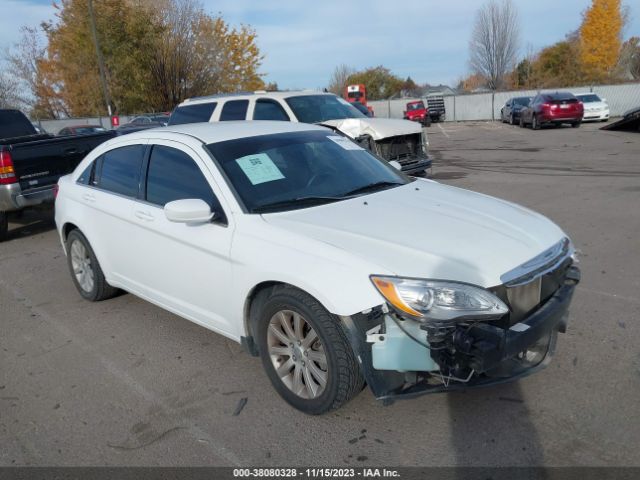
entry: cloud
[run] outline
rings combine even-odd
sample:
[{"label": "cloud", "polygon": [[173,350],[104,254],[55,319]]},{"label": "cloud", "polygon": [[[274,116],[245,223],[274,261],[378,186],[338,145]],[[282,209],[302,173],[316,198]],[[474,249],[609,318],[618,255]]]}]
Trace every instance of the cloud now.
[{"label": "cloud", "polygon": [[53,19],[55,10],[52,5],[51,1],[5,0],[1,0],[2,6],[2,15],[0,15],[0,52],[3,52],[10,47],[20,39],[20,29],[24,26],[39,26],[41,22]]}]

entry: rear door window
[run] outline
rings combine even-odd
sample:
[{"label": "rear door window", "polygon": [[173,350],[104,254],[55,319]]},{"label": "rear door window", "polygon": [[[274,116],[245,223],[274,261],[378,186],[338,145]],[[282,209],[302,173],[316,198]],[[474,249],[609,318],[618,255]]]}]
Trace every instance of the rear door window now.
[{"label": "rear door window", "polygon": [[173,112],[169,120],[168,125],[174,125],[194,123],[207,122],[209,121],[217,105],[216,101],[209,103],[204,103],[177,107]]},{"label": "rear door window", "polygon": [[220,205],[203,173],[195,162],[187,153],[171,147],[160,145],[155,145],[152,150],[148,167],[146,185],[146,201],[162,207],[168,202],[185,199],[200,199],[206,202],[215,212],[222,212]]},{"label": "rear door window", "polygon": [[253,116],[253,120],[264,120],[287,121],[291,120],[281,105],[277,101],[266,99],[260,99],[256,101]]},{"label": "rear door window", "polygon": [[249,101],[247,100],[235,100],[231,101],[227,101],[224,105],[220,117],[220,121],[245,120]]},{"label": "rear door window", "polygon": [[141,169],[143,161],[145,149],[145,145],[132,145],[114,149],[104,154],[100,159],[99,177],[96,181],[98,188],[111,192],[130,197],[136,197],[138,193]]}]

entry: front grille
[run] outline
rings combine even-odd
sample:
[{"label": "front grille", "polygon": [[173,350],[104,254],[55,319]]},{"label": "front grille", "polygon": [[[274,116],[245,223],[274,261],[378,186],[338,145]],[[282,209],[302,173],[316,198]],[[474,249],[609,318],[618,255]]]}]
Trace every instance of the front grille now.
[{"label": "front grille", "polygon": [[398,161],[402,166],[406,166],[417,163],[421,160],[417,157],[423,157],[421,139],[421,134],[417,133],[416,134],[404,135],[383,139],[376,142],[378,153],[381,157],[388,161]]}]

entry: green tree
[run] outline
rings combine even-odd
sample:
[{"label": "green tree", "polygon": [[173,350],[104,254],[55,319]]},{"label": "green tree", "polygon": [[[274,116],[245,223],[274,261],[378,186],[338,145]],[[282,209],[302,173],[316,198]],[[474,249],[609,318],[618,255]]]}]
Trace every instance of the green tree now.
[{"label": "green tree", "polygon": [[371,100],[377,100],[390,98],[400,92],[404,83],[402,79],[392,73],[389,69],[382,66],[376,66],[353,74],[348,77],[348,84],[364,84],[367,92],[367,98]]}]

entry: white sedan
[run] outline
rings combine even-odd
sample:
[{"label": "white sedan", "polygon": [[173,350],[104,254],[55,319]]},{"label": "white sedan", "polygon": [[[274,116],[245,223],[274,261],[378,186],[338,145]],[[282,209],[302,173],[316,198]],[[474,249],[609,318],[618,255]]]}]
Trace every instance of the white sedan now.
[{"label": "white sedan", "polygon": [[397,398],[505,381],[526,375],[545,365],[553,352],[558,331],[565,331],[568,308],[580,273],[573,263],[573,246],[561,229],[543,216],[508,202],[423,179],[411,179],[347,138],[323,127],[285,122],[228,122],[216,124],[195,124],[142,131],[107,141],[91,152],[71,175],[61,178],[56,203],[56,221],[73,281],[81,296],[90,301],[106,300],[122,289],[243,344],[248,352],[259,356],[276,391],[294,407],[311,414],[321,414],[345,403],[362,389],[365,381],[378,399],[388,403]]},{"label": "white sedan", "polygon": [[610,113],[610,108],[605,99],[601,98],[596,94],[592,93],[584,93],[575,95],[584,105],[583,121],[588,121],[595,120],[605,122],[609,119]]}]

